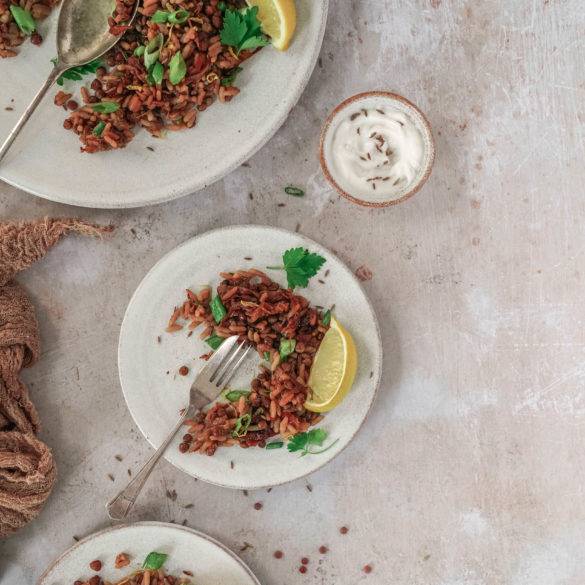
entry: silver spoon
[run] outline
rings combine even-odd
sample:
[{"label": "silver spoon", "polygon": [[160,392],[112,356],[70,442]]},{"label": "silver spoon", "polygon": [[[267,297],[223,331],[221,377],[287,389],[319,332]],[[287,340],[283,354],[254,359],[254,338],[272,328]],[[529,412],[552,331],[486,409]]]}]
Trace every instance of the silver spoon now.
[{"label": "silver spoon", "polygon": [[[57,34],[57,51],[58,55],[55,65],[46,82],[36,95],[4,142],[0,150],[0,163],[5,156],[20,132],[40,103],[49,89],[62,74],[70,68],[86,64],[102,56],[108,51],[119,41],[120,37],[113,35],[109,32],[108,18],[112,15],[115,5],[114,0],[64,0],[59,15]],[[132,21],[136,15],[139,3],[137,0],[135,6]]]}]

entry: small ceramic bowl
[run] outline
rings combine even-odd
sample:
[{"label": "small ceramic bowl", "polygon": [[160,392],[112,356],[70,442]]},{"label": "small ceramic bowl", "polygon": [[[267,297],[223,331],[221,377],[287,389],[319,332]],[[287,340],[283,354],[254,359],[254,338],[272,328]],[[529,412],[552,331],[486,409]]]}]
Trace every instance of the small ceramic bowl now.
[{"label": "small ceramic bowl", "polygon": [[[368,207],[385,207],[398,204],[411,197],[420,190],[429,177],[431,173],[435,157],[435,145],[430,124],[425,116],[415,105],[405,98],[397,94],[385,91],[370,91],[352,96],[341,103],[335,108],[326,121],[321,132],[320,149],[320,161],[323,172],[327,180],[339,194],[356,204]],[[376,108],[389,107],[398,111],[410,118],[422,136],[423,144],[423,154],[422,163],[416,177],[393,195],[390,199],[385,196],[376,195],[375,191],[367,194],[349,192],[341,186],[338,180],[331,171],[331,142],[338,125],[343,119],[342,113],[347,113],[347,109]]]}]

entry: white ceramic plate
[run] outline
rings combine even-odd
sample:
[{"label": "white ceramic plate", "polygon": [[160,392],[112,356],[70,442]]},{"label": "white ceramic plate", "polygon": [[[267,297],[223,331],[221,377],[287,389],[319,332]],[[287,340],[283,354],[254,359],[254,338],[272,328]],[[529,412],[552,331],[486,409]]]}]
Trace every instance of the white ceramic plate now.
[{"label": "white ceramic plate", "polygon": [[[291,48],[282,54],[269,46],[248,61],[237,81],[242,93],[228,104],[217,103],[200,116],[197,127],[189,131],[169,133],[167,139],[155,140],[144,130],[137,130],[136,138],[124,150],[90,155],[80,153],[78,136],[61,128],[66,113],[53,105],[54,90],[44,101],[0,166],[0,179],[36,195],[64,203],[88,207],[111,208],[151,205],[183,196],[203,188],[220,179],[251,157],[282,125],[304,89],[314,68],[321,47],[328,10],[328,0],[297,0],[298,28]],[[40,48],[26,43],[17,58],[0,60],[0,143],[48,75],[55,52],[56,11],[42,26],[45,41]],[[155,147],[155,152],[148,151],[147,146]],[[15,111],[5,111],[11,105]],[[77,88],[76,83],[65,87]]]},{"label": "white ceramic plate", "polygon": [[[79,578],[88,578],[95,574],[89,567],[89,563],[97,558],[104,565],[99,573],[106,581],[116,582],[140,567],[148,553],[154,551],[165,553],[169,555],[164,567],[169,574],[182,575],[183,569],[193,573],[192,581],[198,585],[261,585],[253,573],[238,557],[216,540],[189,528],[157,522],[141,522],[136,524],[119,526],[101,531],[82,540],[67,551],[52,564],[38,580],[38,585],[69,585]],[[122,569],[115,569],[113,566],[116,555],[122,551],[130,555],[132,564]]]},{"label": "white ceramic plate", "polygon": [[[198,356],[210,350],[196,333],[188,339],[186,331],[170,334],[164,332],[173,308],[183,303],[186,288],[210,284],[214,289],[220,281],[219,272],[278,264],[284,251],[294,247],[303,246],[326,257],[325,269],[330,271],[323,284],[313,277],[308,288],[299,290],[313,305],[327,307],[336,304],[335,315],[354,337],[357,346],[359,365],[353,389],[341,405],[331,412],[319,426],[327,430],[332,441],[338,439],[334,447],[322,454],[302,457],[283,449],[277,450],[230,448],[220,448],[213,457],[196,454],[181,454],[178,449],[180,434],[166,452],[167,460],[189,474],[211,483],[231,488],[252,489],[276,485],[300,478],[316,470],[332,459],[346,447],[363,423],[372,404],[380,378],[382,351],[378,324],[372,307],[353,273],[328,250],[301,235],[274,228],[254,226],[236,226],[209,232],[188,241],[160,260],[142,281],[129,304],[121,329],[119,348],[119,373],[125,399],[138,427],[153,446],[159,446],[178,418],[179,410],[187,404],[189,387],[203,363]],[[255,356],[230,385],[235,388],[247,388],[259,363]],[[286,287],[285,272],[271,272],[270,276]],[[181,365],[188,365],[191,371],[186,378],[176,374]]]}]

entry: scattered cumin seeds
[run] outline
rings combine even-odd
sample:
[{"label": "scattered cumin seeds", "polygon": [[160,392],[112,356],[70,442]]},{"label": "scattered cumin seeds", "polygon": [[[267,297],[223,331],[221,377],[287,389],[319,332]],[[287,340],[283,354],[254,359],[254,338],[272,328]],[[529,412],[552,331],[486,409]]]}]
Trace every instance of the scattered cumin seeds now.
[{"label": "scattered cumin seeds", "polygon": [[243,490],[243,495],[247,497],[248,495],[248,490]]},{"label": "scattered cumin seeds", "polygon": [[249,549],[251,549],[255,548],[249,543],[245,541],[244,540],[243,546],[239,548],[240,552],[244,552],[248,550]]},{"label": "scattered cumin seeds", "polygon": [[248,256],[243,258],[245,259],[244,260],[248,261],[252,261],[253,259],[252,257]]},{"label": "scattered cumin seeds", "polygon": [[114,476],[110,473],[108,473],[107,476],[113,483],[115,480]]},{"label": "scattered cumin seeds", "polygon": [[193,503],[189,503],[184,506],[184,509],[190,509],[194,507],[194,504]]},{"label": "scattered cumin seeds", "polygon": [[128,467],[127,472],[128,476],[131,476],[132,474],[130,467],[129,469]]},{"label": "scattered cumin seeds", "polygon": [[306,484],[306,489],[310,492],[314,491],[313,490],[313,488],[311,484]]},{"label": "scattered cumin seeds", "polygon": [[235,464],[233,460],[231,461],[230,462],[230,468],[233,469],[235,468]]},{"label": "scattered cumin seeds", "polygon": [[155,151],[154,147],[150,146],[147,146],[146,149],[152,152],[156,152]]},{"label": "scattered cumin seeds", "polygon": [[4,108],[6,112],[7,111],[14,111],[14,108],[10,106]]},{"label": "scattered cumin seeds", "polygon": [[160,344],[162,340],[161,337],[162,336],[157,336],[157,343],[159,343]]},{"label": "scattered cumin seeds", "polygon": [[183,570],[183,574],[184,574],[188,576],[193,576],[193,573],[192,572],[187,570]]},{"label": "scattered cumin seeds", "polygon": [[121,455],[115,455],[115,459],[120,462],[124,459],[123,458]]}]

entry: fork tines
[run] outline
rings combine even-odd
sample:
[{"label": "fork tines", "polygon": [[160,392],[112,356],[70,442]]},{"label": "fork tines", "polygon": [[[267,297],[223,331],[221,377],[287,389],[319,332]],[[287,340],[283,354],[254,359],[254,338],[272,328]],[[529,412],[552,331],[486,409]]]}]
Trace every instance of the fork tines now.
[{"label": "fork tines", "polygon": [[242,343],[237,342],[238,336],[234,336],[227,339],[212,357],[203,374],[208,374],[208,381],[218,387],[225,386],[229,383],[253,346],[246,341]]}]

